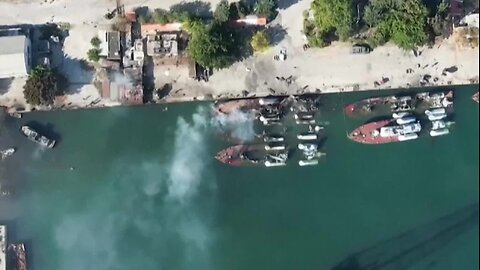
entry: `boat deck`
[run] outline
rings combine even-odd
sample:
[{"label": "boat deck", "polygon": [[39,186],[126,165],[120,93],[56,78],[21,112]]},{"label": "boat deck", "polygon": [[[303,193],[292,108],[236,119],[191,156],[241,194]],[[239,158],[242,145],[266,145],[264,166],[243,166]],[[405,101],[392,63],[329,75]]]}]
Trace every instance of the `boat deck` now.
[{"label": "boat deck", "polygon": [[381,137],[378,135],[374,135],[373,132],[380,129],[380,128],[388,125],[395,122],[394,118],[389,120],[384,120],[370,123],[363,125],[359,127],[349,134],[349,138],[356,142],[366,144],[382,144],[387,143],[394,142],[398,141],[398,136],[385,137]]}]

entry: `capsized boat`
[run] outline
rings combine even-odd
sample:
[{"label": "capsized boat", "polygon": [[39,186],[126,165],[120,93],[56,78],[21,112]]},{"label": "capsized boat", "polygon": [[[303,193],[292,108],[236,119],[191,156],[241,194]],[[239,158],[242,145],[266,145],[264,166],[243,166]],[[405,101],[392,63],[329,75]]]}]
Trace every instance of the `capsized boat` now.
[{"label": "capsized boat", "polygon": [[350,139],[356,142],[366,144],[383,144],[387,143],[411,140],[419,138],[417,133],[421,131],[421,126],[419,122],[409,123],[410,124],[400,125],[396,124],[396,119],[390,119],[388,120],[384,120],[373,122],[368,123],[359,127],[350,133],[348,136]]},{"label": "capsized boat", "polygon": [[25,243],[19,243],[15,244],[10,244],[8,245],[8,249],[11,253],[16,262],[16,268],[14,269],[21,270],[27,270],[26,247],[25,249]]},{"label": "capsized boat", "polygon": [[453,108],[453,91],[449,91],[447,92],[440,92],[436,93],[424,92],[410,95],[394,96],[396,95],[389,96],[369,98],[347,105],[344,110],[346,115],[353,117],[370,116],[374,114],[380,115],[385,114],[398,113],[394,118],[400,118],[399,114],[406,112],[415,111],[422,114],[425,110],[435,108],[442,108],[449,109]]},{"label": "capsized boat", "polygon": [[53,148],[56,142],[55,140],[49,139],[42,135],[41,135],[32,128],[29,126],[27,126],[26,125],[21,127],[21,132],[29,139],[45,147],[49,148]]}]

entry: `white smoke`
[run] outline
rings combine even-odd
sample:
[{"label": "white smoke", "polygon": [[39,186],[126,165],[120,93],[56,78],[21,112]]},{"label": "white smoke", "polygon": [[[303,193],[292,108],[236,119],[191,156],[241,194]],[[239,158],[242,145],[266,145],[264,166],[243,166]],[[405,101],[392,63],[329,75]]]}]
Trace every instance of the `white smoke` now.
[{"label": "white smoke", "polygon": [[212,125],[218,129],[222,131],[230,134],[230,136],[243,142],[247,142],[253,140],[255,136],[254,125],[255,118],[255,114],[251,111],[247,112],[243,112],[239,110],[236,110],[228,114],[224,114],[216,115],[212,120]]},{"label": "white smoke", "polygon": [[114,72],[112,75],[112,81],[119,85],[126,85],[124,86],[128,89],[133,88],[133,85],[132,80],[123,74],[119,72]]},{"label": "white smoke", "polygon": [[187,123],[183,118],[179,118],[177,124],[177,130],[175,136],[175,146],[173,159],[169,169],[168,186],[168,192],[169,198],[176,200],[182,200],[187,199],[194,194],[199,183],[199,177],[202,173],[204,166],[203,157],[205,157],[206,151],[204,143],[207,125],[206,113],[202,108],[201,110],[193,116],[192,124]]},{"label": "white smoke", "polygon": [[[102,270],[161,269],[211,269],[209,249],[214,235],[209,224],[214,205],[213,196],[208,196],[207,203],[203,198],[199,204],[196,195],[201,187],[211,192],[215,191],[211,176],[206,178],[207,142],[207,128],[209,124],[206,111],[200,108],[192,117],[191,121],[178,117],[172,153],[166,152],[161,154],[172,159],[166,162],[152,160],[131,164],[121,161],[108,177],[110,180],[95,188],[95,196],[86,199],[84,208],[80,211],[64,217],[55,228],[54,235],[62,260],[61,269],[77,270],[90,269]],[[123,244],[125,237],[148,240],[133,246]],[[182,265],[170,266],[165,262],[169,256],[178,258]],[[172,246],[181,247],[181,251],[170,248]],[[147,243],[151,248],[142,245]]]}]

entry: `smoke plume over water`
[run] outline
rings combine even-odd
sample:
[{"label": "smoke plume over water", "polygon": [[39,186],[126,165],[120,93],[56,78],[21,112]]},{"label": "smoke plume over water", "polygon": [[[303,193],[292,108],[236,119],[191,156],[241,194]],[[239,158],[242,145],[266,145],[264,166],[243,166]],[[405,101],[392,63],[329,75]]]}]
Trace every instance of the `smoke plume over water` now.
[{"label": "smoke plume over water", "polygon": [[[60,269],[78,270],[91,269],[101,270],[162,269],[211,269],[209,252],[214,236],[210,225],[215,204],[214,195],[215,188],[212,177],[205,177],[207,173],[206,154],[208,121],[206,111],[199,109],[190,120],[178,117],[172,153],[164,152],[161,156],[172,157],[166,162],[151,160],[135,162],[120,160],[113,167],[108,179],[99,183],[99,187],[92,188],[92,198],[86,198],[84,206],[81,210],[63,217],[54,229],[54,236],[61,260]],[[199,197],[199,192],[208,193],[207,199]]]},{"label": "smoke plume over water", "polygon": [[212,125],[221,130],[228,133],[235,139],[237,139],[243,142],[247,142],[253,140],[255,135],[254,124],[255,116],[253,112],[244,112],[237,110],[231,113],[218,115],[212,120]]}]

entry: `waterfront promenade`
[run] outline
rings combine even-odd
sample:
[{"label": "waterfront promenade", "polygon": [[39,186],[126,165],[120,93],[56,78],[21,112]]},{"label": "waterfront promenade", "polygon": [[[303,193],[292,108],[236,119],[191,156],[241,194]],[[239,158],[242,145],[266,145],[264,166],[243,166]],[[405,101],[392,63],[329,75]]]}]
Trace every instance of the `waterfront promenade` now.
[{"label": "waterfront promenade", "polygon": [[[278,15],[268,26],[273,32],[273,46],[266,52],[250,56],[224,69],[214,71],[208,82],[192,80],[188,75],[179,73],[174,70],[164,74],[156,74],[155,80],[158,86],[171,85],[170,93],[158,102],[164,103],[211,99],[224,99],[273,95],[287,95],[309,93],[330,93],[380,89],[472,84],[477,84],[479,79],[479,48],[458,47],[455,36],[439,42],[431,48],[426,47],[420,48],[417,55],[410,51],[404,51],[391,44],[376,48],[369,54],[361,55],[351,54],[351,43],[337,42],[326,48],[319,49],[315,48],[304,50],[303,46],[306,42],[302,32],[302,19],[300,15],[309,8],[312,0],[298,0],[281,7]],[[71,59],[84,59],[90,46],[90,39],[98,33],[98,27],[111,23],[104,18],[105,13],[114,7],[111,1],[84,0],[80,3],[63,0],[57,0],[46,3],[26,3],[29,1],[0,1],[0,9],[7,11],[5,16],[0,19],[0,24],[60,22],[68,22],[72,26],[64,45],[65,56]],[[84,108],[100,97],[100,93],[90,81],[82,79],[89,71],[82,70],[78,61],[61,67],[72,71],[67,72],[76,83],[65,96],[65,109]],[[26,78],[16,78],[8,83],[0,83],[0,106],[29,108],[23,97],[23,85]],[[180,0],[161,0],[143,1],[128,0],[122,1],[126,9],[146,5],[152,8],[168,8],[172,5],[180,3]],[[286,61],[276,61],[273,57],[282,49],[287,51]],[[99,107],[121,105],[118,103],[103,100],[95,105]],[[219,0],[206,1],[213,10]],[[85,5],[89,7],[88,12],[78,13]],[[446,69],[455,71],[445,73]]]}]

